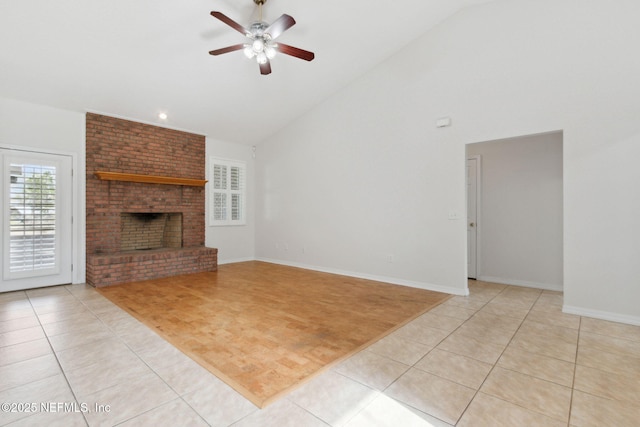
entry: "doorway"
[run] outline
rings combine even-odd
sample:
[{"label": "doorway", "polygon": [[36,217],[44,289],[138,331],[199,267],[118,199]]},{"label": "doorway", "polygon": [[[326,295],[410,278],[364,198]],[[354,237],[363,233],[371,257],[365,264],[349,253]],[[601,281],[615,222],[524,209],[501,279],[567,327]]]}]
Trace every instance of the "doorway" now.
[{"label": "doorway", "polygon": [[2,255],[0,259],[0,292],[4,292],[71,283],[72,277],[72,157],[65,155],[0,148],[0,191],[3,202],[3,207],[0,213],[0,221],[2,228]]},{"label": "doorway", "polygon": [[[469,144],[466,146],[468,199],[469,208],[467,228],[468,232],[469,277],[484,281],[561,291],[563,287],[563,133],[558,131]],[[481,170],[477,167],[476,174],[471,173],[473,166],[468,159],[474,158],[481,159]],[[472,189],[474,174],[482,184],[477,186],[477,193]],[[474,277],[472,264],[474,247],[476,251],[476,268]],[[474,193],[478,196],[476,202],[476,213],[473,212]],[[474,234],[477,238],[474,246],[473,240]]]}]

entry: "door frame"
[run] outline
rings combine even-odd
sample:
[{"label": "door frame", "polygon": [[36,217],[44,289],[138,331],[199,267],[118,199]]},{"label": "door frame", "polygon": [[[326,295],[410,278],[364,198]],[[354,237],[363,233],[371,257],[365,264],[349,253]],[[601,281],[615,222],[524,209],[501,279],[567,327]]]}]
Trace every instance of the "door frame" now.
[{"label": "door frame", "polygon": [[[467,155],[465,159],[465,196],[467,209],[465,215],[465,225],[468,231],[469,222],[468,213],[468,191],[466,167],[468,160],[476,160],[476,219],[475,223],[476,235],[475,255],[476,263],[476,279],[481,276],[480,265],[481,267],[481,226],[482,222],[481,213],[482,199],[481,201],[482,175],[482,164],[480,155]],[[467,237],[467,254],[469,250],[469,242]],[[467,270],[467,272],[467,278],[469,275]]]},{"label": "door frame", "polygon": [[81,242],[82,230],[84,226],[84,216],[81,211],[83,205],[80,190],[81,187],[80,178],[84,178],[84,173],[81,174],[78,167],[79,162],[78,157],[78,153],[47,148],[40,148],[29,146],[21,146],[10,144],[6,144],[0,141],[0,148],[8,150],[31,153],[37,153],[64,156],[70,156],[72,167],[71,188],[71,213],[72,217],[71,232],[71,259],[73,268],[72,271],[72,284],[75,284],[84,282],[85,257],[84,256],[84,238]]}]

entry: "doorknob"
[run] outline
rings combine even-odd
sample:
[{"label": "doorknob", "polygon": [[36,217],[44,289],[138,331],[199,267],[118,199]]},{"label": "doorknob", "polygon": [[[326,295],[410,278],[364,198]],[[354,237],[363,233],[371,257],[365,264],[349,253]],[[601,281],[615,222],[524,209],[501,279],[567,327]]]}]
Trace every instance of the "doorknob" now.
[{"label": "doorknob", "polygon": [[470,228],[471,227],[474,227],[476,225],[474,224],[476,223],[473,222],[469,223]]}]

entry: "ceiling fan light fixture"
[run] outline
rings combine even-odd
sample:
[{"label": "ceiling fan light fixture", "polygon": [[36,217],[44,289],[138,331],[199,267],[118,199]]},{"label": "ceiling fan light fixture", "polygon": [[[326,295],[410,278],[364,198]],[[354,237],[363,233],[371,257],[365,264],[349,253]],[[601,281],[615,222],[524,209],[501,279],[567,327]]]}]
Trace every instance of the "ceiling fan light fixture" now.
[{"label": "ceiling fan light fixture", "polygon": [[256,59],[258,64],[266,64],[268,60],[267,55],[263,52],[261,52],[256,55]]},{"label": "ceiling fan light fixture", "polygon": [[244,54],[249,59],[255,58],[258,64],[265,64],[269,60],[275,58],[277,51],[277,45],[270,38],[259,35],[254,38],[252,43],[244,45]]},{"label": "ceiling fan light fixture", "polygon": [[268,59],[272,59],[276,56],[277,50],[277,45],[275,44],[268,44],[265,48],[265,53]]},{"label": "ceiling fan light fixture", "polygon": [[258,53],[263,52],[263,51],[265,47],[265,43],[263,39],[261,38],[257,38],[253,41],[252,46],[252,48],[254,52]]},{"label": "ceiling fan light fixture", "polygon": [[260,6],[260,20],[251,24],[249,28],[245,27],[218,11],[212,11],[211,15],[250,39],[251,41],[247,43],[241,43],[209,51],[210,55],[219,55],[240,50],[243,50],[245,56],[250,59],[256,58],[256,62],[260,65],[260,71],[262,75],[271,74],[271,69],[270,60],[274,58],[278,52],[301,59],[308,61],[312,61],[316,55],[311,52],[288,45],[282,44],[277,44],[275,41],[283,32],[295,25],[295,20],[290,16],[286,14],[282,15],[270,24],[262,21],[262,12],[261,7],[268,0],[253,0],[256,5]]}]

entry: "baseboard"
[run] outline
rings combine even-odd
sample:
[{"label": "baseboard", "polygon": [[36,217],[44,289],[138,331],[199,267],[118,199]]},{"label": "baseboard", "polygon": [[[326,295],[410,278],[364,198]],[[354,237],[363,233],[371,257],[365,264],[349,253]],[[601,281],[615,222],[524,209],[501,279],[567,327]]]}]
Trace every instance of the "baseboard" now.
[{"label": "baseboard", "polygon": [[478,276],[477,280],[488,282],[511,285],[525,287],[547,290],[556,291],[563,291],[563,285],[558,285],[535,282],[512,279],[507,279],[499,277],[485,276]]},{"label": "baseboard", "polygon": [[230,264],[242,262],[254,261],[257,259],[253,257],[247,257],[247,258],[227,259],[222,260],[218,260],[218,265]]},{"label": "baseboard", "polygon": [[636,316],[623,315],[616,313],[596,310],[573,306],[563,305],[562,311],[565,313],[604,320],[632,325],[640,326],[640,317]]},{"label": "baseboard", "polygon": [[450,294],[464,296],[469,295],[468,288],[462,289],[452,287],[436,285],[424,282],[411,281],[407,280],[384,276],[372,275],[370,274],[337,269],[317,266],[294,262],[284,261],[276,259],[264,258],[257,258],[254,260],[265,262],[306,269],[316,271],[370,280],[428,290]]}]

